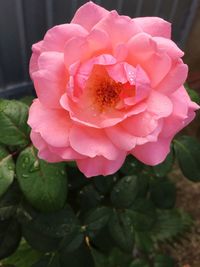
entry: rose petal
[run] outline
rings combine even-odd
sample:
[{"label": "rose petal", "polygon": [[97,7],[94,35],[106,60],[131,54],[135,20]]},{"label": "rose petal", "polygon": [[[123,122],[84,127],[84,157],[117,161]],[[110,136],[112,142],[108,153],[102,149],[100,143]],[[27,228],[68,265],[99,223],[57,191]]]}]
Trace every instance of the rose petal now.
[{"label": "rose petal", "polygon": [[128,17],[124,16],[119,16],[117,12],[115,11],[111,11],[108,15],[101,20],[100,20],[98,24],[95,25],[95,29],[100,29],[106,31],[110,37],[111,43],[112,41],[113,48],[121,43],[125,43],[126,42],[132,37],[141,31],[140,27],[138,27],[136,23]]},{"label": "rose petal", "polygon": [[183,57],[184,53],[181,49],[179,49],[177,45],[171,40],[161,37],[155,37],[151,38],[157,43],[158,48],[162,50],[162,51],[167,53],[173,60],[177,60],[178,58]]},{"label": "rose petal", "polygon": [[185,81],[187,77],[188,71],[188,66],[185,64],[183,64],[182,60],[180,60],[174,64],[172,68],[161,82],[157,85],[155,89],[160,92],[165,93],[163,94],[168,94],[172,93],[180,87]]},{"label": "rose petal", "polygon": [[126,155],[125,153],[121,153],[118,158],[112,161],[105,158],[101,156],[97,156],[94,158],[90,158],[79,160],[77,160],[77,163],[78,167],[84,174],[88,178],[93,176],[104,175],[104,176],[112,174],[116,172],[122,165],[126,157]]},{"label": "rose petal", "polygon": [[35,43],[32,47],[32,53],[33,51],[31,58],[30,57],[29,72],[32,79],[32,73],[38,70],[38,57],[39,57],[41,53],[41,49],[43,44],[43,41],[39,41],[41,42]]},{"label": "rose petal", "polygon": [[87,35],[88,33],[82,26],[75,24],[61,24],[63,25],[58,25],[48,30],[44,38],[42,49],[44,51],[52,51],[63,52],[67,41],[74,37],[83,37]]},{"label": "rose petal", "polygon": [[65,61],[66,66],[69,67],[69,66],[77,61],[84,61],[97,54],[98,53],[109,52],[109,37],[106,32],[99,30],[95,30],[95,29],[91,31],[87,37],[81,37],[79,36],[71,38],[66,44],[64,49]]},{"label": "rose petal", "polygon": [[120,154],[120,150],[116,148],[105,134],[103,130],[100,130],[92,128],[82,127],[77,125],[77,126],[74,125],[70,131],[70,133],[69,138],[71,147],[76,151],[81,154],[89,157],[102,156],[110,160],[112,160],[116,159],[119,155]]},{"label": "rose petal", "polygon": [[135,136],[141,137],[146,136],[152,132],[154,131],[158,124],[158,123],[151,114],[147,112],[144,112],[137,115],[133,116],[132,116],[121,122],[121,126],[128,132]]},{"label": "rose petal", "polygon": [[48,107],[56,108],[60,108],[60,104],[59,102],[60,98],[65,91],[67,81],[68,77],[68,74],[65,68],[63,56],[63,54],[56,52],[43,52],[38,59],[38,62],[39,70],[33,73],[32,76],[37,95],[41,102]]},{"label": "rose petal", "polygon": [[86,102],[79,104],[81,103],[75,103],[70,100],[66,94],[64,94],[61,98],[60,102],[62,107],[68,111],[69,111],[70,117],[73,122],[77,122],[85,126],[97,128],[103,128],[112,126],[117,124],[118,123],[135,114],[138,114],[142,112],[147,109],[146,103],[141,102],[141,103],[134,105],[131,109],[124,111],[120,111],[116,109],[114,110],[110,110],[105,113],[99,113],[95,110],[93,106],[87,106]]},{"label": "rose petal", "polygon": [[109,13],[107,10],[101,7],[90,1],[79,8],[76,12],[71,22],[72,23],[79,24],[87,30],[89,31],[104,17]]},{"label": "rose petal", "polygon": [[49,147],[50,151],[55,154],[59,155],[59,158],[60,156],[62,160],[69,161],[73,160],[82,159],[86,158],[86,157],[78,153],[70,147],[65,147],[61,148],[57,147]]},{"label": "rose petal", "polygon": [[119,124],[113,127],[105,128],[105,131],[110,140],[120,149],[123,150],[128,151],[134,148],[136,144],[137,138],[133,135],[131,134],[127,131]]},{"label": "rose petal", "polygon": [[48,145],[44,140],[39,133],[37,133],[32,130],[30,136],[32,142],[35,147],[39,150],[38,155],[38,157],[49,162],[58,162],[62,161],[62,158],[58,155],[54,153],[51,152]]},{"label": "rose petal", "polygon": [[162,132],[162,136],[166,138],[170,137],[168,136],[173,136],[177,133],[189,123],[194,118],[195,114],[195,110],[199,109],[199,106],[191,101],[184,87],[182,86],[176,91],[171,95],[171,100],[173,104],[173,111],[171,115],[172,116],[167,117],[164,122],[164,127]]},{"label": "rose petal", "polygon": [[134,156],[145,164],[154,166],[155,165],[159,164],[163,161],[164,161],[166,157],[170,151],[170,147],[171,139],[173,138],[160,138],[155,142],[150,142],[143,145],[139,145],[134,148],[131,153]]},{"label": "rose petal", "polygon": [[69,131],[71,124],[71,123],[68,116],[66,111],[61,109],[49,109],[42,105],[38,99],[36,99],[31,106],[29,112],[29,116],[28,123],[35,132],[40,133],[41,137],[50,145],[57,147],[61,147],[70,145],[69,144]]},{"label": "rose petal", "polygon": [[149,77],[151,82],[151,85],[153,88],[157,86],[166,75],[169,71],[171,67],[171,60],[167,53],[159,51],[156,43],[152,38],[151,36],[145,33],[140,33],[130,39],[128,43],[129,53],[128,58],[129,62],[131,62],[133,66],[135,66],[139,64],[145,71]]},{"label": "rose petal", "polygon": [[171,37],[171,24],[161,18],[157,17],[142,17],[138,18],[134,18],[133,21],[139,26],[140,26],[143,31],[151,35],[152,36],[158,36],[170,39]]},{"label": "rose petal", "polygon": [[148,107],[147,108],[148,112],[154,113],[156,116],[153,117],[160,118],[167,117],[171,114],[173,110],[173,106],[171,101],[169,97],[154,90],[152,90],[148,99],[147,102]]}]

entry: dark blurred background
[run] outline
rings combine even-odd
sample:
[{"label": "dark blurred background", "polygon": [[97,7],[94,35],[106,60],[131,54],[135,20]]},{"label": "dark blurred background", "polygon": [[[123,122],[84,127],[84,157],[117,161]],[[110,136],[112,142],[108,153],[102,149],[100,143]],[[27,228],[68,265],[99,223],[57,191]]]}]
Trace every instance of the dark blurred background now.
[{"label": "dark blurred background", "polygon": [[[78,7],[87,2],[86,0],[0,0],[0,97],[10,98],[30,94],[34,91],[28,73],[28,66],[31,53],[31,45],[43,38],[46,30],[54,25],[69,22]],[[190,66],[191,72],[189,76],[189,82],[196,88],[200,87],[200,0],[95,0],[96,3],[110,10],[115,9],[121,14],[125,14],[132,17],[141,16],[159,16],[173,23],[173,39],[186,53],[185,60]]]}]

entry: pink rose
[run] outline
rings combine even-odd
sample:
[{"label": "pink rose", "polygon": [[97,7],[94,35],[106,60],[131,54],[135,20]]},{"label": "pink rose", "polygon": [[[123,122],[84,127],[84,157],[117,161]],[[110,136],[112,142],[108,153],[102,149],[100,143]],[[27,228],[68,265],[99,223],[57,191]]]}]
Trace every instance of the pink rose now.
[{"label": "pink rose", "polygon": [[123,163],[127,155],[131,154],[144,163],[150,165],[160,164],[167,156],[174,135],[193,120],[198,105],[191,101],[183,85],[186,79],[188,69],[181,59],[183,53],[171,39],[171,25],[159,17],[149,17],[132,19],[126,16],[121,16],[115,11],[110,12],[92,2],[88,2],[77,11],[70,24],[58,25],[47,31],[42,41],[33,45],[33,52],[30,63],[30,72],[38,97],[31,106],[28,122],[32,129],[31,138],[33,143],[39,151],[39,157],[49,162],[54,162],[75,160],[80,170],[88,177],[99,175],[108,175],[117,171]]}]

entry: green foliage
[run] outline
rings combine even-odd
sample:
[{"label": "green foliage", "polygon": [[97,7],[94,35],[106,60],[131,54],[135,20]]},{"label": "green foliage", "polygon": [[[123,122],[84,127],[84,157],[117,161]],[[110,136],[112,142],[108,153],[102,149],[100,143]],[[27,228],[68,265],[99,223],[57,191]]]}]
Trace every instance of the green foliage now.
[{"label": "green foliage", "polygon": [[200,143],[195,139],[191,137],[187,136],[181,136],[181,137],[177,139],[174,141],[176,156],[177,157],[180,168],[184,175],[186,177],[190,180],[195,182],[199,182],[200,180]]},{"label": "green foliage", "polygon": [[112,210],[109,208],[101,206],[102,207],[99,207],[90,211],[85,220],[84,223],[87,230],[88,234],[96,234],[96,232],[103,228],[108,222],[112,213]]},{"label": "green foliage", "polygon": [[118,182],[114,187],[112,191],[111,192],[111,200],[114,205],[119,208],[128,207],[132,204],[135,199],[137,195],[139,190],[139,186],[138,177],[136,176],[126,176],[119,180]]},{"label": "green foliage", "polygon": [[12,184],[14,177],[14,173],[15,165],[13,161],[12,156],[4,147],[0,145],[0,197],[7,191],[8,187]]},{"label": "green foliage", "polygon": [[176,188],[174,184],[166,178],[157,178],[151,183],[150,190],[150,196],[153,202],[156,206],[157,207],[161,209],[169,209],[174,207],[176,199]]},{"label": "green foliage", "polygon": [[0,221],[0,259],[2,259],[9,256],[15,251],[18,246],[21,239],[21,229],[20,225],[16,220],[12,219],[7,219],[9,220]]},{"label": "green foliage", "polygon": [[13,265],[16,267],[31,267],[42,255],[43,254],[35,250],[33,250],[22,238],[22,240],[18,248],[13,255],[3,261],[3,264],[8,264]]},{"label": "green foliage", "polygon": [[0,100],[0,203],[0,256],[4,264],[10,264],[16,267],[64,267],[68,266],[81,267],[174,267],[174,261],[168,256],[159,254],[161,242],[172,243],[180,239],[189,228],[192,223],[190,216],[184,212],[174,209],[176,197],[176,187],[167,177],[174,165],[176,158],[184,175],[192,181],[199,181],[200,177],[200,144],[190,137],[180,137],[175,141],[170,153],[164,162],[154,167],[146,166],[132,156],[128,156],[121,169],[116,174],[105,177],[101,176],[88,179],[79,171],[74,162],[51,164],[38,158],[36,149],[30,144],[29,135],[30,130],[27,124],[28,109],[31,99],[23,99],[23,103],[16,101]]},{"label": "green foliage", "polygon": [[177,210],[160,210],[157,214],[157,220],[151,232],[152,239],[155,241],[161,241],[163,242],[169,240],[167,241],[171,241],[175,238],[178,238],[183,233],[188,230],[189,227],[192,223],[191,217],[187,214],[181,211]]},{"label": "green foliage", "polygon": [[112,237],[116,244],[120,248],[124,251],[129,253],[133,250],[134,244],[134,230],[133,225],[128,212],[127,211],[119,212],[118,212],[114,210],[109,222],[109,228],[111,237]]},{"label": "green foliage", "polygon": [[170,256],[159,254],[158,256],[157,254],[154,260],[154,266],[157,267],[173,267],[175,266],[175,262],[174,261]]},{"label": "green foliage", "polygon": [[159,177],[165,177],[171,170],[173,166],[174,160],[174,153],[172,148],[170,152],[171,153],[169,153],[164,162],[162,162],[162,163],[155,166],[153,168],[154,171],[156,176]]},{"label": "green foliage", "polygon": [[19,183],[21,189],[28,201],[36,208],[42,211],[50,211],[57,210],[63,207],[66,200],[67,192],[67,181],[65,165],[66,164],[62,163],[50,164],[38,158],[36,150],[32,147],[29,147],[21,152],[17,160],[16,169],[17,176]]},{"label": "green foliage", "polygon": [[27,145],[29,142],[29,132],[30,132],[29,128],[27,124],[28,114],[28,106],[18,101],[12,100],[13,101],[6,100],[2,100],[1,98],[0,103],[0,123],[1,127],[0,136],[0,142],[6,145]]},{"label": "green foliage", "polygon": [[200,104],[200,97],[198,93],[199,92],[197,92],[193,89],[192,89],[187,85],[189,84],[185,84],[185,87],[192,101],[197,102],[195,103]]},{"label": "green foliage", "polygon": [[150,200],[140,198],[135,201],[132,206],[131,209],[127,210],[127,214],[128,213],[132,223],[132,226],[138,231],[147,231],[151,229],[154,224],[156,220],[156,212],[155,208],[153,204]]},{"label": "green foliage", "polygon": [[133,156],[129,155],[126,159],[123,165],[120,170],[120,172],[121,172],[125,175],[135,175],[141,172],[144,167],[144,164],[143,164],[135,158]]},{"label": "green foliage", "polygon": [[129,267],[150,267],[148,263],[146,263],[148,262],[142,259],[140,259],[142,260],[138,259],[136,260],[129,265]]},{"label": "green foliage", "polygon": [[0,198],[0,221],[3,221],[8,219],[15,215],[18,205],[19,202],[21,198],[21,195],[16,182],[14,182],[9,188],[5,194]]}]

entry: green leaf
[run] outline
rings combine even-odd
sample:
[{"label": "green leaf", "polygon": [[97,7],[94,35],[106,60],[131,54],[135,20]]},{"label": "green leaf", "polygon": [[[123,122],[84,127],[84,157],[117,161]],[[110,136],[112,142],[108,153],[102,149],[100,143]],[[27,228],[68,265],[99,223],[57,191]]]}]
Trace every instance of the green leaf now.
[{"label": "green leaf", "polygon": [[159,177],[165,177],[172,169],[174,161],[174,156],[172,148],[171,151],[168,155],[166,159],[162,163],[157,165],[153,167],[152,167],[154,171],[156,176]]},{"label": "green leaf", "polygon": [[27,124],[28,114],[28,106],[23,103],[19,101],[13,100],[5,100],[1,99],[0,102],[0,123],[1,127],[0,136],[0,142],[6,145],[27,145],[29,142],[29,134],[30,130]]},{"label": "green leaf", "polygon": [[176,199],[176,188],[174,184],[166,178],[162,179],[156,179],[151,185],[150,191],[151,193],[150,195],[151,199],[156,206],[157,207],[161,209],[169,209],[174,207]]},{"label": "green leaf", "polygon": [[89,183],[88,179],[86,179],[84,175],[79,170],[77,167],[71,167],[69,164],[69,162],[67,162],[67,171],[69,187],[69,190],[74,192],[76,190],[81,188]]},{"label": "green leaf", "polygon": [[131,155],[128,155],[126,159],[120,170],[123,174],[128,175],[134,175],[141,172],[144,166],[144,164],[143,164]]},{"label": "green leaf", "polygon": [[34,228],[51,237],[59,238],[63,237],[70,236],[76,231],[80,229],[80,225],[78,219],[75,215],[72,209],[68,206],[67,205],[64,209],[57,211],[53,213],[39,213],[36,218],[33,219],[32,223],[31,223]]},{"label": "green leaf", "polygon": [[91,247],[90,248],[91,254],[93,258],[95,265],[95,267],[108,267],[108,258],[100,252],[97,250]]},{"label": "green leaf", "polygon": [[31,267],[33,263],[34,263],[42,256],[40,252],[33,250],[22,238],[22,240],[18,248],[13,255],[3,261],[3,264],[10,264],[15,266],[16,267]]},{"label": "green leaf", "polygon": [[147,254],[152,251],[153,247],[153,245],[154,245],[152,240],[148,232],[136,232],[135,235],[135,242],[136,246],[138,249],[138,250],[143,252]]},{"label": "green leaf", "polygon": [[94,187],[92,184],[90,184],[85,186],[80,190],[79,195],[79,200],[81,208],[81,211],[86,211],[96,207],[99,205],[102,199],[99,193]]},{"label": "green leaf", "polygon": [[89,249],[86,245],[82,245],[80,248],[75,251],[71,252],[73,253],[68,253],[64,250],[61,251],[61,255],[60,259],[61,265],[62,267],[66,266],[75,267],[84,267],[82,266],[90,267],[94,267],[94,262],[91,254]]},{"label": "green leaf", "polygon": [[111,193],[111,200],[113,204],[117,207],[128,207],[132,204],[135,199],[137,195],[139,190],[139,186],[138,177],[136,176],[125,176],[115,185]]},{"label": "green leaf", "polygon": [[150,200],[144,199],[141,198],[136,200],[131,207],[131,209],[128,209],[127,212],[131,220],[133,226],[135,230],[140,231],[146,231],[150,230],[153,226],[156,220],[156,211],[154,206]]},{"label": "green leaf", "polygon": [[22,98],[19,100],[28,106],[30,106],[32,103],[34,99],[34,97],[32,96],[26,96]]},{"label": "green leaf", "polygon": [[175,265],[175,263],[173,259],[169,256],[160,254],[161,255],[157,255],[154,260],[155,261],[154,264],[155,267],[174,267]]},{"label": "green leaf", "polygon": [[191,219],[189,215],[183,212],[176,210],[164,210],[157,212],[157,219],[151,232],[152,239],[155,241],[160,241],[173,240],[173,238],[178,238],[179,235],[184,233],[190,227],[192,223]]},{"label": "green leaf", "polygon": [[111,188],[112,188],[114,184],[118,179],[118,175],[116,174],[112,175],[109,175],[105,177],[103,176],[98,176],[93,178],[93,181],[97,190],[102,194],[110,193],[109,192]]},{"label": "green leaf", "polygon": [[129,265],[132,260],[132,255],[130,254],[124,253],[120,250],[117,248],[113,248],[111,252],[110,253],[108,261],[109,259],[109,267],[125,267],[129,266]]},{"label": "green leaf", "polygon": [[104,207],[98,207],[89,212],[89,213],[85,219],[84,223],[86,227],[88,234],[95,234],[107,224],[112,213],[112,211],[110,208]]},{"label": "green leaf", "polygon": [[120,212],[114,211],[111,217],[109,222],[109,226],[110,234],[115,242],[123,251],[128,252],[130,253],[133,249],[134,243],[134,231],[133,227],[132,222],[128,213],[126,212],[128,211]]},{"label": "green leaf", "polygon": [[66,173],[65,164],[61,163],[51,164],[39,159],[36,154],[36,150],[32,147],[28,147],[23,151],[20,154],[17,160],[16,168],[17,176],[19,183],[21,189],[28,201],[36,208],[42,211],[52,211],[57,210],[63,207],[66,200],[67,194],[67,177]]},{"label": "green leaf", "polygon": [[98,232],[97,235],[91,237],[91,235],[89,236],[92,240],[92,244],[94,243],[96,248],[101,248],[101,251],[106,254],[110,252],[111,250],[115,245],[115,243],[112,238],[110,234],[109,228],[109,224],[108,224]]},{"label": "green leaf", "polygon": [[138,175],[138,185],[139,183],[138,188],[139,186],[137,198],[142,198],[146,197],[147,193],[148,193],[149,185],[149,181],[150,175],[148,174],[140,173],[142,174]]},{"label": "green leaf", "polygon": [[8,219],[15,214],[18,204],[21,198],[21,193],[19,190],[18,186],[16,182],[14,182],[9,188],[5,194],[1,197],[0,202],[0,220],[4,220]]},{"label": "green leaf", "polygon": [[145,260],[141,259],[138,259],[136,260],[129,265],[129,267],[151,267],[149,265]]},{"label": "green leaf", "polygon": [[189,87],[186,83],[185,87],[192,101],[198,103],[196,104],[200,104],[200,97],[198,93],[199,92],[197,92],[193,89],[189,88]]},{"label": "green leaf", "polygon": [[14,174],[15,166],[12,156],[1,144],[0,146],[0,197],[6,192],[8,188],[12,183],[14,178]]},{"label": "green leaf", "polygon": [[184,175],[186,177],[190,180],[195,182],[199,182],[200,180],[200,143],[193,138],[188,136],[182,136],[174,141],[175,147],[176,156],[178,160],[180,168]]},{"label": "green leaf", "polygon": [[61,267],[60,263],[60,259],[58,254],[50,254],[52,255],[48,255],[44,257],[36,263],[30,266],[33,267]]},{"label": "green leaf", "polygon": [[[79,247],[83,240],[83,235],[80,223],[79,222],[72,209],[68,205],[64,209],[57,211],[53,213],[37,213],[27,207],[21,207],[18,213],[18,219],[22,224],[25,237],[30,244],[36,249],[43,251],[52,251],[55,247],[65,247],[67,251],[73,251]],[[39,244],[38,248],[37,240]]]},{"label": "green leaf", "polygon": [[60,245],[61,248],[65,248],[65,252],[70,253],[78,249],[81,245],[83,243],[84,237],[83,233],[80,231],[74,231],[72,234],[65,237],[64,238],[62,241]]},{"label": "green leaf", "polygon": [[44,234],[40,231],[36,229],[30,225],[24,225],[22,228],[23,235],[28,244],[34,249],[38,251],[45,252],[49,252],[57,250],[61,241],[61,238],[57,238],[49,237],[48,235]]},{"label": "green leaf", "polygon": [[16,221],[13,219],[8,219],[10,220],[0,221],[0,259],[6,258],[7,257],[14,253],[14,252],[17,248],[20,242],[21,238],[21,228],[17,221]]}]

